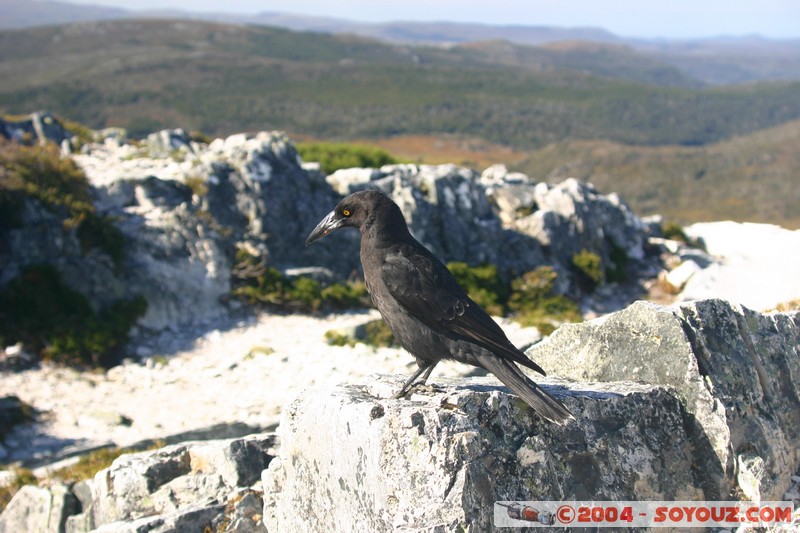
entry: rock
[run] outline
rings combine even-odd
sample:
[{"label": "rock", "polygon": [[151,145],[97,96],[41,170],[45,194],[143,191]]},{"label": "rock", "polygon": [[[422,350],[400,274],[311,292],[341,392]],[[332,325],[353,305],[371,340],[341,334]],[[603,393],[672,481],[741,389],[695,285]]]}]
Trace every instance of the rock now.
[{"label": "rock", "polygon": [[234,496],[230,499],[225,511],[225,515],[219,519],[214,525],[216,531],[223,531],[227,533],[265,533],[266,529],[263,524],[263,499],[261,491],[255,491],[247,488],[238,495]]},{"label": "rock", "polygon": [[701,268],[694,260],[688,260],[683,262],[664,276],[664,280],[672,292],[677,293],[683,288],[693,275],[701,270]]},{"label": "rock", "polygon": [[744,307],[721,300],[705,300],[666,307],[640,302],[604,318],[580,324],[564,324],[545,341],[527,350],[528,355],[548,371],[571,379],[609,382],[629,380],[672,387],[686,407],[698,467],[708,474],[703,489],[707,499],[726,499],[740,494],[753,499],[780,500],[790,483],[790,476],[800,468],[800,381],[792,377],[800,375],[800,313],[759,314]]},{"label": "rock", "polygon": [[0,371],[19,371],[31,368],[38,363],[38,357],[34,354],[25,349],[23,343],[17,343],[11,346],[7,346],[3,352],[0,352]]},{"label": "rock", "polygon": [[0,136],[18,142],[32,145],[34,140],[39,143],[51,141],[59,145],[65,140],[69,140],[72,136],[52,113],[45,111],[31,113],[28,117],[18,120],[10,120],[0,117]]},{"label": "rock", "polygon": [[178,444],[154,451],[120,456],[108,469],[100,471],[90,483],[92,496],[91,503],[82,513],[86,516],[73,519],[76,525],[85,523],[87,516],[93,528],[107,525],[109,531],[123,531],[133,523],[145,517],[163,524],[173,521],[184,523],[201,520],[207,522],[223,512],[229,496],[238,488],[248,488],[256,482],[271,458],[269,451],[274,444],[274,437],[269,435],[257,435],[239,439]]},{"label": "rock", "polygon": [[0,533],[34,532],[41,533],[60,533],[64,531],[67,517],[77,511],[77,500],[64,485],[57,485],[49,488],[42,488],[31,485],[25,485],[14,496],[0,516]]},{"label": "rock", "polygon": [[563,428],[543,421],[492,377],[436,380],[445,390],[404,399],[387,399],[402,383],[397,377],[374,376],[368,385],[346,385],[304,392],[282,415],[280,454],[263,474],[264,494],[264,522],[268,531],[389,531],[393,530],[490,531],[495,500],[682,500],[702,499],[702,474],[693,470],[692,442],[684,427],[685,411],[673,392],[666,387],[621,383],[605,385],[585,383],[556,386],[546,379],[541,381],[579,416]]},{"label": "rock", "polygon": [[576,420],[562,427],[545,423],[492,377],[436,381],[439,391],[414,394],[406,400],[388,399],[402,382],[397,378],[375,377],[366,385],[351,384],[305,392],[282,414],[280,452],[264,474],[264,523],[268,530],[398,530],[477,531],[490,530],[492,503],[502,500],[732,500],[778,501],[793,490],[793,474],[800,468],[799,383],[791,377],[800,375],[800,312],[762,315],[724,301],[710,300],[668,307],[639,302],[622,311],[592,322],[564,326],[527,352],[547,370],[579,381],[557,387],[547,379],[538,379],[576,414]]},{"label": "rock", "polygon": [[236,249],[246,249],[282,272],[323,266],[341,280],[359,269],[357,233],[340,232],[310,249],[302,245],[307,234],[344,194],[366,187],[377,187],[391,196],[401,207],[415,236],[443,260],[495,264],[506,279],[546,264],[554,267],[559,275],[557,290],[579,298],[583,290],[572,262],[574,254],[586,250],[598,254],[605,272],[637,278],[650,272],[645,251],[648,230],[615,195],[603,196],[589,185],[572,180],[550,186],[496,165],[479,176],[475,171],[453,165],[390,165],[375,169],[346,169],[326,177],[302,163],[285,133],[236,134],[207,144],[193,142],[183,130],[162,130],[135,144],[122,142],[117,133],[101,141],[84,145],[72,158],[86,173],[98,214],[113,222],[125,237],[125,256],[120,265],[98,248],[84,249],[75,229],[64,228],[65,213],[54,213],[34,199],[25,200],[21,215],[22,225],[0,233],[0,289],[30,264],[47,263],[55,266],[67,285],[87,296],[95,310],[105,309],[117,301],[143,296],[149,305],[140,325],[153,331],[197,326],[229,317],[234,310],[228,304]]},{"label": "rock", "polygon": [[608,278],[653,275],[653,259],[647,260],[646,245],[651,230],[638,219],[617,195],[603,196],[590,185],[570,179],[556,185],[537,183],[521,173],[510,173],[501,165],[490,167],[480,176],[474,171],[452,165],[389,165],[376,169],[352,169],[337,171],[326,179],[340,195],[368,187],[375,187],[390,195],[401,208],[415,237],[446,261],[463,261],[471,264],[492,263],[504,274],[526,272],[544,264],[552,265],[560,275],[560,290],[577,295],[579,290],[572,261],[575,254],[585,250],[598,254]]},{"label": "rock", "polygon": [[156,516],[146,516],[133,520],[116,522],[102,525],[90,531],[96,533],[128,533],[161,532],[199,532],[209,530],[216,517],[223,513],[225,506],[221,504],[200,504],[202,505],[189,506],[176,511]]}]

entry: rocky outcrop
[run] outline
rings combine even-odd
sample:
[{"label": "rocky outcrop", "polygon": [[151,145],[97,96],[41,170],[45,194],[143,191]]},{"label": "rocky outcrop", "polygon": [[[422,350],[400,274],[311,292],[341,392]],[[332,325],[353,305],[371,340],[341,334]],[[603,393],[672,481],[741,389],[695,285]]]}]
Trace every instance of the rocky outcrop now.
[{"label": "rocky outcrop", "polygon": [[510,173],[501,165],[496,165],[479,174],[473,170],[451,165],[388,165],[378,169],[342,169],[326,178],[339,195],[369,187],[378,188],[393,198],[401,208],[415,236],[438,256],[450,261],[463,261],[470,264],[489,263],[497,265],[501,272],[518,274],[546,264],[558,271],[561,291],[579,295],[573,260],[574,256],[584,250],[598,255],[607,279],[655,277],[659,262],[647,254],[648,227],[637,218],[617,195],[602,195],[589,184],[570,179],[555,185],[538,182],[520,173]]},{"label": "rocky outcrop", "polygon": [[99,216],[109,217],[125,237],[125,257],[120,265],[98,249],[85,250],[75,230],[64,227],[64,214],[48,208],[31,198],[23,202],[19,224],[0,233],[0,287],[16,277],[29,264],[47,263],[55,266],[68,286],[84,294],[96,309],[103,309],[115,301],[144,296],[149,305],[140,325],[155,330],[200,324],[226,317],[231,312],[226,300],[230,292],[231,272],[237,247],[246,247],[280,269],[321,264],[337,268],[342,276],[354,271],[358,262],[356,248],[349,255],[325,246],[310,252],[302,245],[307,231],[335,202],[335,197],[320,175],[304,171],[292,146],[284,135],[263,133],[251,138],[241,135],[201,146],[179,130],[154,133],[140,146],[122,143],[117,137],[107,138],[102,144],[88,144],[74,158],[87,172]]},{"label": "rocky outcrop", "polygon": [[[226,531],[279,531],[490,530],[495,501],[566,500],[782,500],[796,497],[796,473],[800,467],[798,373],[800,369],[800,313],[758,314],[727,302],[711,300],[666,307],[641,302],[602,319],[562,328],[528,352],[548,370],[574,379],[536,378],[550,392],[560,398],[577,417],[562,427],[545,422],[491,376],[455,379],[433,377],[430,385],[403,399],[392,399],[404,377],[373,375],[366,383],[337,385],[305,391],[282,414],[279,452],[269,436],[169,446],[160,450],[121,457],[91,480],[71,488],[81,510],[65,519],[65,531],[185,531],[213,527]],[[45,494],[28,490],[0,518],[2,524],[42,523],[43,515],[63,516],[54,504],[43,505]]]},{"label": "rocky outcrop", "polygon": [[259,478],[274,454],[275,436],[264,434],[237,439],[177,444],[154,451],[120,456],[109,468],[100,471],[92,480],[79,482],[70,488],[62,485],[45,488],[26,486],[15,497],[0,517],[0,530],[9,532],[28,531],[82,533],[92,531],[111,533],[159,531],[219,531],[245,533],[264,531],[261,518],[262,504]]},{"label": "rocky outcrop", "polygon": [[13,141],[27,144],[53,142],[59,145],[64,141],[72,138],[73,134],[66,130],[56,116],[47,111],[33,112],[26,117],[12,118],[6,118],[0,117],[0,136]]},{"label": "rocky outcrop", "polygon": [[[244,249],[284,272],[324,266],[327,278],[349,276],[359,269],[357,234],[344,231],[310,249],[302,244],[311,227],[346,193],[365,187],[377,187],[393,197],[402,208],[414,234],[444,260],[494,264],[506,278],[549,264],[559,274],[557,291],[576,297],[583,295],[572,258],[583,250],[598,254],[607,279],[655,277],[660,263],[657,255],[647,255],[648,230],[616,195],[604,196],[589,185],[572,180],[556,185],[544,184],[496,165],[482,174],[452,165],[392,165],[376,169],[350,169],[325,177],[312,165],[304,165],[285,133],[237,134],[205,144],[178,129],[153,133],[140,142],[126,142],[119,132],[105,132],[103,137],[76,148],[64,143],[65,152],[83,168],[90,182],[97,214],[114,222],[126,238],[126,254],[121,266],[97,249],[86,250],[72,229],[63,228],[63,217],[32,200],[26,201],[19,225],[0,235],[0,288],[29,264],[41,262],[55,265],[67,285],[87,296],[97,310],[113,302],[143,295],[149,304],[141,325],[154,330],[203,324],[229,315],[228,298],[237,248]],[[37,115],[24,124],[59,124],[53,116]],[[58,140],[57,132],[42,132],[37,138]]]},{"label": "rocky outcrop", "polygon": [[[402,527],[448,531],[490,529],[493,502],[504,500],[724,500],[728,499],[781,500],[793,484],[791,476],[800,468],[797,421],[800,411],[797,377],[800,366],[800,314],[761,315],[726,302],[711,300],[671,307],[639,303],[603,319],[563,328],[528,352],[548,370],[580,381],[549,387],[576,415],[577,420],[563,427],[545,424],[492,379],[450,382],[438,379],[445,392],[414,395],[408,403],[386,400],[401,382],[383,379],[364,386],[345,386],[298,399],[284,415],[281,452],[265,474],[265,519],[268,529],[307,529],[313,523],[325,529],[387,530]],[[340,444],[331,450],[330,440]]]},{"label": "rocky outcrop", "polygon": [[693,479],[691,441],[683,426],[684,410],[668,388],[631,384],[561,384],[540,380],[578,416],[576,421],[562,427],[543,421],[492,377],[436,381],[445,391],[413,395],[408,401],[387,399],[403,384],[398,378],[376,377],[369,385],[345,385],[329,390],[312,391],[297,400],[284,415],[281,431],[282,448],[264,475],[264,518],[268,531],[389,531],[405,529],[419,531],[491,531],[494,502],[508,500],[577,500],[696,499],[703,495],[697,479]]},{"label": "rocky outcrop", "polygon": [[763,315],[723,300],[703,300],[669,307],[640,302],[602,319],[578,324],[565,324],[546,340],[528,350],[528,355],[548,371],[570,379],[609,382],[626,380],[656,384],[672,388],[685,407],[698,467],[706,476],[702,486],[707,499],[723,499],[739,494],[751,499],[780,500],[790,484],[790,476],[800,468],[800,339],[800,313],[776,313]]}]

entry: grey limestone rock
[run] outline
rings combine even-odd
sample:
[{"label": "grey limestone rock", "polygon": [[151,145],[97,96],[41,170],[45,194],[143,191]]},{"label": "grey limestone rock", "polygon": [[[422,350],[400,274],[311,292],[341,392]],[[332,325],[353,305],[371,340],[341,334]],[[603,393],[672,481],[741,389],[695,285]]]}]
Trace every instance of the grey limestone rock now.
[{"label": "grey limestone rock", "polygon": [[70,155],[87,173],[97,213],[116,225],[125,237],[125,256],[120,265],[98,248],[84,249],[75,229],[63,228],[64,213],[53,212],[30,198],[23,206],[20,225],[0,234],[0,289],[31,263],[54,264],[67,285],[85,295],[97,311],[118,300],[144,296],[149,306],[139,325],[152,330],[201,325],[229,316],[231,280],[237,249],[246,249],[281,271],[323,266],[343,280],[359,270],[358,237],[354,232],[341,232],[309,249],[302,244],[311,229],[345,194],[366,187],[380,188],[399,204],[415,236],[443,260],[495,264],[506,280],[543,265],[553,266],[559,275],[557,291],[578,297],[582,294],[571,259],[583,249],[598,254],[607,273],[624,269],[634,279],[654,273],[643,267],[648,230],[615,195],[604,196],[588,185],[572,180],[550,186],[496,165],[482,174],[456,165],[391,165],[376,169],[347,169],[327,177],[303,164],[288,137],[280,132],[234,135],[205,144],[194,142],[183,130],[166,130],[149,135],[142,143],[124,143],[116,136],[82,146],[81,153]]},{"label": "grey limestone rock", "polygon": [[471,264],[492,263],[502,272],[519,274],[545,264],[554,267],[561,277],[561,291],[575,293],[573,257],[584,250],[598,254],[608,278],[630,276],[634,278],[652,273],[653,266],[648,264],[646,246],[650,231],[616,194],[602,195],[589,184],[570,179],[555,185],[538,182],[520,173],[509,173],[501,164],[490,167],[481,175],[472,170],[452,165],[406,165],[386,165],[378,169],[350,169],[338,171],[326,179],[341,195],[369,187],[378,188],[393,198],[401,208],[415,237],[446,261],[463,261]]},{"label": "grey limestone rock", "polygon": [[409,399],[388,399],[401,383],[400,379],[377,376],[368,385],[342,385],[329,390],[308,391],[285,411],[281,428],[281,452],[264,473],[264,523],[269,531],[490,531],[495,500],[579,500],[694,499],[702,496],[702,489],[692,470],[692,442],[684,427],[684,409],[672,391],[665,387],[622,383],[603,385],[587,383],[558,385],[542,380],[578,417],[563,428],[543,421],[492,377],[435,381],[445,389],[431,394],[415,394]]},{"label": "grey limestone rock", "polygon": [[259,482],[260,474],[270,461],[275,443],[274,435],[264,434],[220,441],[190,442],[168,446],[154,451],[124,455],[115,460],[109,468],[98,472],[92,480],[78,484],[74,490],[82,503],[82,512],[69,517],[66,532],[80,533],[92,530],[111,532],[144,531],[202,531],[204,526],[222,520],[227,512],[233,513],[239,525],[253,514],[247,510],[254,506],[252,498],[246,499],[239,493]]},{"label": "grey limestone rock", "polygon": [[558,384],[537,377],[575,413],[577,419],[562,427],[544,423],[492,378],[433,381],[444,388],[398,400],[389,399],[402,382],[397,378],[376,377],[367,385],[342,385],[328,390],[308,391],[284,412],[281,426],[282,450],[264,474],[264,521],[269,530],[386,530],[483,531],[491,528],[492,503],[501,500],[781,500],[792,487],[792,474],[800,469],[798,377],[800,370],[800,313],[760,314],[718,299],[665,307],[641,302],[604,318],[582,324],[563,326],[550,337],[527,352],[548,371],[578,381]]},{"label": "grey limestone rock", "polygon": [[33,141],[40,143],[51,141],[58,145],[72,137],[71,133],[66,130],[56,116],[47,111],[37,111],[19,120],[9,120],[0,116],[0,136],[18,142],[33,143]]},{"label": "grey limestone rock", "polygon": [[800,312],[761,314],[730,302],[711,299],[667,307],[638,302],[621,311],[600,319],[580,324],[565,324],[543,342],[530,348],[527,353],[548,371],[576,380],[611,381],[629,380],[672,387],[685,406],[700,467],[710,475],[703,488],[708,499],[722,499],[740,494],[752,499],[779,500],[790,483],[790,477],[800,466]]}]

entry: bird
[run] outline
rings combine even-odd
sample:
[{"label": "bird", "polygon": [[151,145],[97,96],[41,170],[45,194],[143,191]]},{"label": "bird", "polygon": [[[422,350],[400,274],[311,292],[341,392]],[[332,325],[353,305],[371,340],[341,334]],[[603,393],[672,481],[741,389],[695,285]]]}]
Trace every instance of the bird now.
[{"label": "bird", "polygon": [[366,286],[373,303],[401,346],[415,358],[418,367],[394,397],[404,397],[412,388],[424,384],[439,361],[450,359],[485,369],[493,374],[543,418],[560,425],[574,418],[568,408],[530,379],[517,365],[522,365],[545,376],[545,371],[511,343],[499,325],[461,287],[442,261],[412,236],[399,206],[390,198],[378,190],[368,189],[355,192],[345,197],[319,222],[306,239],[306,247],[339,229],[354,228],[361,232],[360,257]]}]

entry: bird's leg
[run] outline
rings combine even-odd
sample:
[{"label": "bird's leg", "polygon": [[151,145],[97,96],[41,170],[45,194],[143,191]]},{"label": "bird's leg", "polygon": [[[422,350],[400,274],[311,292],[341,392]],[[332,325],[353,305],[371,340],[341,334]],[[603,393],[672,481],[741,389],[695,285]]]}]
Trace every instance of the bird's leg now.
[{"label": "bird's leg", "polygon": [[[397,393],[391,398],[395,399],[403,397],[408,393],[412,386],[424,384],[427,380],[437,363],[431,363],[426,366],[420,366],[404,384],[398,393]],[[419,383],[414,383],[415,381],[420,375],[423,375]]]}]

